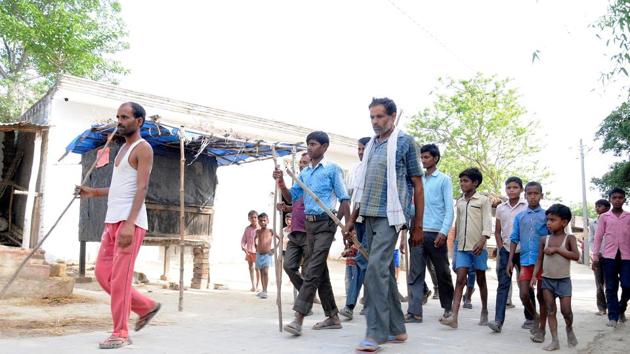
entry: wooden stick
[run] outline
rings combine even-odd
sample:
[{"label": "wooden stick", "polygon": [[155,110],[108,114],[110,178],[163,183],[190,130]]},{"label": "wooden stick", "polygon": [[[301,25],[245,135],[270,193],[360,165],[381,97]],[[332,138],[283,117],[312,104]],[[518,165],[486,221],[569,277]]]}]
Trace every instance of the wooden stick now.
[{"label": "wooden stick", "polygon": [[[303,182],[296,178],[294,173],[287,167],[286,171],[304,191],[311,196],[314,200],[337,225],[343,230],[345,226],[333,212],[326,206],[324,204]],[[368,260],[368,253],[366,249],[362,246],[357,237],[356,233],[352,233],[351,238],[352,242],[358,249],[361,254]]]},{"label": "wooden stick", "polygon": [[[409,278],[409,271],[410,267],[409,260],[409,254],[411,250],[411,245],[407,242],[408,240],[407,236],[409,231],[405,230],[401,230],[402,235],[405,248],[404,258],[405,260],[405,270],[406,280],[410,279]],[[405,281],[406,284],[408,301],[410,301],[411,297],[410,295],[411,291],[409,285],[409,281]]]},{"label": "wooden stick", "polygon": [[[297,149],[295,145],[292,148],[292,155],[291,166],[294,171],[296,168],[296,157]],[[298,288],[297,290],[294,286],[293,288],[293,294],[294,302],[297,298],[298,294]],[[292,178],[292,183],[295,184],[295,178]]]},{"label": "wooden stick", "polygon": [[185,200],[184,188],[185,176],[185,152],[184,148],[185,132],[183,124],[179,129],[180,155],[180,183],[179,194],[180,200],[179,221],[180,243],[180,263],[179,286],[179,292],[178,311],[183,311],[183,301],[184,283],[183,279],[184,275],[184,254],[185,248],[184,244],[185,232],[185,208],[184,204]]},{"label": "wooden stick", "polygon": [[[77,198],[76,192],[69,203],[61,213],[47,233],[42,238],[25,258],[20,264],[15,272],[0,292],[0,299],[2,299],[19,274],[35,253],[36,251],[40,249],[42,245],[56,227],[62,218],[72,205]],[[104,146],[87,172],[80,185],[85,185],[96,166],[97,162],[100,160],[101,156],[110,144],[117,130],[116,127],[108,138]]]},{"label": "wooden stick", "polygon": [[[282,273],[282,231],[279,233],[281,236],[279,245],[276,237],[277,225],[277,210],[276,206],[278,203],[279,189],[276,181],[275,186],[273,208],[273,227],[274,257],[275,271],[277,290],[277,297],[276,302],[278,309],[279,332],[283,332],[282,307],[281,295]],[[272,155],[276,170],[278,167],[275,145],[272,148]]]},{"label": "wooden stick", "polygon": [[396,118],[396,120],[394,125],[395,127],[399,125],[400,122],[404,111],[401,109],[399,113]]}]

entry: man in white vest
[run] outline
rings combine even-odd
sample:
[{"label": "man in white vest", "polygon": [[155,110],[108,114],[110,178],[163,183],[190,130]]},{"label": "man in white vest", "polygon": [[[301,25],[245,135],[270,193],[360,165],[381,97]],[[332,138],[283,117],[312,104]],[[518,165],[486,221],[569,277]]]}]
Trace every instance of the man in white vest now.
[{"label": "man in white vest", "polygon": [[117,112],[117,134],[124,136],[125,142],[115,158],[111,183],[109,188],[94,188],[83,186],[77,188],[81,198],[108,197],[106,220],[95,268],[95,275],[100,285],[111,297],[111,309],[114,329],[111,336],[99,344],[100,349],[116,349],[131,344],[129,337],[127,324],[131,310],[140,316],[134,330],[139,331],[153,318],[160,308],[160,304],[132,289],[135,261],[148,227],[145,202],[153,160],[153,152],[151,147],[140,135],[141,128],[145,121],[146,113],[143,107],[136,103],[130,102],[121,105]]}]

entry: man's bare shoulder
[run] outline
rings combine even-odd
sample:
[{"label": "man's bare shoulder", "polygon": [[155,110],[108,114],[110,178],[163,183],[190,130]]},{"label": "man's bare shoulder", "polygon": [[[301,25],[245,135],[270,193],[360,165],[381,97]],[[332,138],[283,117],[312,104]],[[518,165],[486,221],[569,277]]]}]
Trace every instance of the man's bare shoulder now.
[{"label": "man's bare shoulder", "polygon": [[148,154],[153,155],[153,150],[151,145],[145,140],[138,144],[138,145],[136,149],[138,152],[139,153],[144,154]]}]

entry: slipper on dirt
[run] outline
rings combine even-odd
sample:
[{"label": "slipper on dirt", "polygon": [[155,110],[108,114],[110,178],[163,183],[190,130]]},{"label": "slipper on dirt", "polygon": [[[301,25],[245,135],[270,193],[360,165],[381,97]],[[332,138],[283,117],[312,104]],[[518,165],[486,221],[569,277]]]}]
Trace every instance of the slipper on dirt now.
[{"label": "slipper on dirt", "polygon": [[393,343],[397,344],[404,343],[407,341],[405,340],[401,340],[397,339],[397,337],[393,335],[388,335],[387,342],[388,343]]},{"label": "slipper on dirt", "polygon": [[356,350],[357,353],[375,353],[380,351],[383,349],[378,344],[368,340],[362,340]]},{"label": "slipper on dirt", "polygon": [[107,339],[103,342],[99,343],[99,348],[102,349],[117,349],[132,344],[132,342],[129,338],[114,336],[112,335]]},{"label": "slipper on dirt", "polygon": [[406,314],[404,318],[405,323],[422,323],[423,321],[423,320],[422,316],[417,316],[410,314]]},{"label": "slipper on dirt", "polygon": [[145,327],[159,311],[161,309],[161,305],[160,303],[156,303],[156,304],[153,310],[152,310],[148,313],[138,318],[135,325],[135,332],[139,331]]}]

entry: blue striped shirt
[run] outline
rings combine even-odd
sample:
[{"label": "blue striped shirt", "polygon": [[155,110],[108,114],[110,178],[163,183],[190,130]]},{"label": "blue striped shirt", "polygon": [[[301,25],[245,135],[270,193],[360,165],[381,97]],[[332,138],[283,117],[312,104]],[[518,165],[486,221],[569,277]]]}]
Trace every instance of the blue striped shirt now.
[{"label": "blue striped shirt", "polygon": [[512,243],[520,244],[521,248],[520,255],[520,261],[522,266],[535,265],[538,257],[540,238],[550,234],[546,224],[547,220],[544,209],[539,206],[533,210],[529,207],[515,216],[512,232],[510,239]]},{"label": "blue striped shirt", "polygon": [[[367,163],[364,189],[360,204],[360,213],[362,216],[379,217],[387,217],[387,140],[381,142],[375,141],[369,155]],[[410,178],[415,176],[419,177],[423,175],[423,171],[420,164],[415,142],[409,135],[402,133],[397,137],[396,168],[397,184],[400,201],[402,207],[407,221],[409,222],[413,214],[413,205],[412,201],[413,191],[413,185]]]},{"label": "blue striped shirt", "polygon": [[[342,171],[340,167],[333,162],[322,160],[313,168],[311,164],[303,170],[298,177],[330,210],[334,210],[338,200],[342,201],[350,199],[348,195],[344,184]],[[319,215],[325,212],[308,193],[304,193],[303,189],[296,182],[290,190],[293,202],[304,196],[305,215]]]},{"label": "blue striped shirt", "polygon": [[425,174],[422,178],[424,191],[424,208],[423,227],[424,231],[437,232],[447,235],[452,225],[454,217],[452,179],[447,175],[437,170],[430,175]]}]

